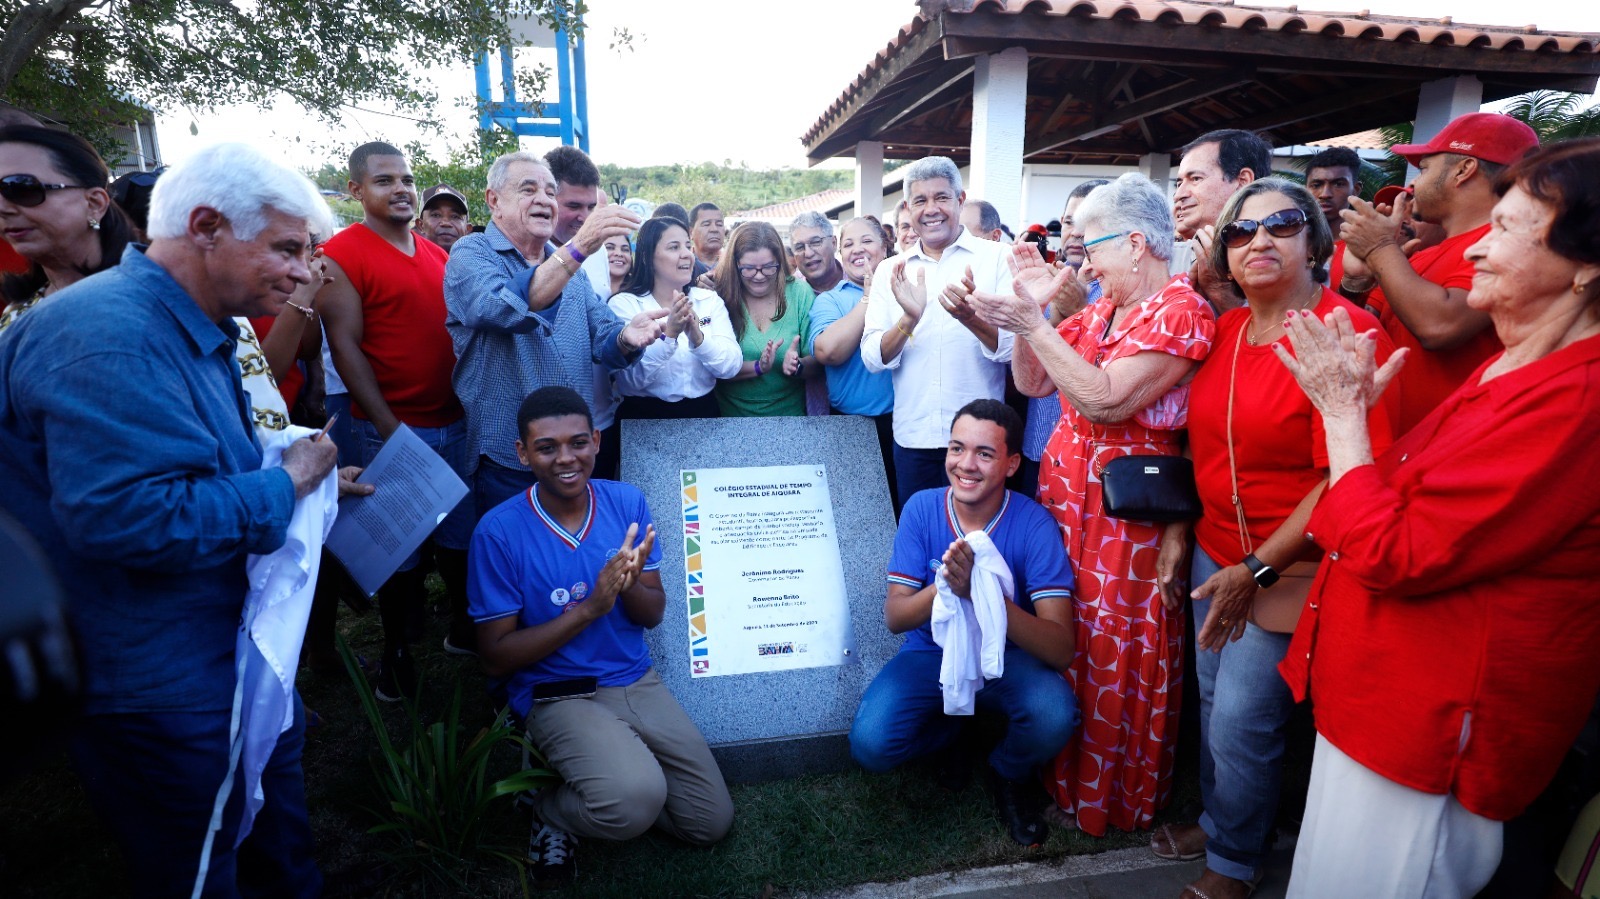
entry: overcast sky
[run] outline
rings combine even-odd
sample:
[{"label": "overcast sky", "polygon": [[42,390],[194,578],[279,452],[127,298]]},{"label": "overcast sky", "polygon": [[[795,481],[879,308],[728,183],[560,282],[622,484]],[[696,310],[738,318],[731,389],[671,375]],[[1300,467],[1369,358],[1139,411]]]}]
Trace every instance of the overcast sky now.
[{"label": "overcast sky", "polygon": [[[806,161],[799,137],[917,12],[910,0],[702,0],[692,5],[660,0],[590,0],[587,51],[592,154],[597,161],[633,165],[734,161],[756,168],[805,167]],[[252,107],[229,108],[196,117],[184,112],[159,118],[159,138],[166,161],[175,162],[207,144],[251,134],[255,142],[273,145],[297,165],[312,167],[359,142],[375,138],[403,144],[417,135],[407,119],[366,112],[350,112],[339,127],[328,126],[285,101],[264,113]],[[1600,15],[1591,3],[1561,0],[1299,0],[1303,11],[1356,11],[1425,17],[1453,16],[1456,24],[1538,25],[1543,30],[1600,31]],[[437,75],[438,86],[445,98],[471,98],[474,88],[471,68]],[[447,118],[457,129],[453,144],[465,144],[475,124],[473,114],[446,101]],[[616,28],[625,27],[634,35],[632,50],[608,50]],[[526,147],[541,151],[555,140],[527,139]],[[1252,0],[1239,5],[1289,5]]]}]

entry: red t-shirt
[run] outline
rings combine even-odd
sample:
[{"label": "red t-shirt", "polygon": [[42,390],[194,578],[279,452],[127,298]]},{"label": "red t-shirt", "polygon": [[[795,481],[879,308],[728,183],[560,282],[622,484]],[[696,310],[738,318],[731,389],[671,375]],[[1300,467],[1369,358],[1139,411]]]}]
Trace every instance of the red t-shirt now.
[{"label": "red t-shirt", "polygon": [[[416,238],[414,255],[408,256],[359,222],[343,230],[323,245],[323,252],[339,265],[362,300],[363,326],[362,351],[371,365],[381,394],[395,416],[403,423],[417,427],[441,427],[462,419],[464,412],[453,390],[451,379],[455,362],[453,345],[445,326],[446,312],[443,290],[444,269],[448,257],[444,250],[426,239]],[[359,419],[369,417],[353,402],[352,411]]]},{"label": "red t-shirt", "polygon": [[[1232,496],[1226,428],[1230,377],[1237,344],[1233,431],[1240,495],[1253,547],[1258,547],[1278,529],[1310,491],[1326,476],[1328,461],[1322,418],[1269,344],[1251,346],[1240,337],[1251,319],[1247,307],[1227,311],[1218,321],[1214,348],[1190,384],[1188,424],[1198,490],[1204,515],[1195,526],[1196,542],[1222,566],[1240,563],[1244,556]],[[1358,331],[1379,329],[1377,358],[1381,364],[1394,349],[1373,316],[1325,288],[1314,312],[1321,319],[1337,306],[1347,309]],[[1368,418],[1374,451],[1381,452],[1390,444],[1395,391],[1389,389]],[[1288,346],[1286,336],[1276,341]]]},{"label": "red t-shirt", "polygon": [[1331,289],[1337,291],[1341,284],[1343,276],[1343,257],[1347,244],[1341,240],[1336,240],[1329,264],[1329,278],[1328,283]]},{"label": "red t-shirt", "polygon": [[[299,394],[305,383],[306,377],[298,364],[292,364],[286,372],[273,371],[272,374],[287,407],[292,411]],[[257,336],[258,341],[264,346],[270,331],[279,317],[273,316],[249,317],[251,325]],[[297,315],[303,314],[291,309],[285,309],[284,314]]]},{"label": "red t-shirt", "polygon": [[[1400,395],[1396,434],[1405,434],[1465,382],[1468,376],[1485,361],[1503,349],[1493,327],[1488,327],[1461,345],[1448,350],[1432,351],[1424,349],[1391,308],[1381,288],[1376,288],[1368,297],[1367,304],[1377,315],[1397,348],[1409,348],[1410,352],[1396,380]],[[1491,226],[1486,225],[1450,238],[1435,246],[1418,252],[1409,259],[1413,269],[1426,280],[1449,289],[1471,290],[1474,267],[1463,253],[1485,235]]]},{"label": "red t-shirt", "polygon": [[1451,794],[1471,812],[1500,821],[1518,816],[1549,782],[1588,717],[1600,684],[1600,592],[1595,583],[1595,562],[1600,553],[1600,339],[1593,336],[1483,383],[1480,368],[1430,416],[1369,465],[1354,468],[1325,493],[1306,528],[1327,555],[1280,671],[1298,699],[1313,694],[1318,732],[1361,765],[1399,784],[1433,794]]}]

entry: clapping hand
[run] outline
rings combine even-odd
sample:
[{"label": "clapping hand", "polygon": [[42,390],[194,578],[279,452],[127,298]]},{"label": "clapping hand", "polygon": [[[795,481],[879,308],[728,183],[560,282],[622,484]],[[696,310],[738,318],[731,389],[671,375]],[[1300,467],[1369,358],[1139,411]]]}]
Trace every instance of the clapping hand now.
[{"label": "clapping hand", "polygon": [[961,279],[952,282],[944,288],[939,297],[941,305],[952,318],[964,325],[968,324],[974,317],[977,312],[968,299],[976,290],[973,273],[969,265]]},{"label": "clapping hand", "polygon": [[1279,343],[1272,345],[1275,352],[1326,420],[1344,416],[1364,419],[1368,411],[1378,400],[1403,365],[1408,352],[1406,348],[1395,350],[1381,367],[1376,364],[1377,329],[1357,333],[1347,310],[1336,307],[1322,323],[1313,313],[1290,311],[1287,315],[1286,331],[1294,351],[1292,355]]},{"label": "clapping hand", "polygon": [[776,355],[778,344],[777,340],[769,340],[765,346],[759,358],[757,366],[760,374],[764,374],[771,371]]},{"label": "clapping hand", "polygon": [[667,307],[640,312],[632,318],[619,335],[619,341],[624,350],[639,352],[664,335],[663,320],[672,312]]},{"label": "clapping hand", "polygon": [[668,314],[663,325],[663,334],[668,338],[674,340],[683,332],[690,329],[695,323],[694,311],[685,294],[681,291],[674,291],[672,298],[668,307]]},{"label": "clapping hand", "polygon": [[602,568],[597,577],[593,594],[579,607],[595,620],[610,612],[620,594],[632,587],[641,573],[655,542],[655,532],[652,525],[646,528],[644,539],[635,547],[634,542],[639,532],[639,525],[635,523],[629,526],[621,546]]},{"label": "clapping hand", "polygon": [[785,376],[794,376],[800,370],[801,356],[799,349],[799,342],[800,338],[796,336],[792,340],[790,345],[785,354],[783,362],[783,372]]},{"label": "clapping hand", "polygon": [[1401,246],[1402,228],[1410,203],[1410,198],[1402,195],[1394,205],[1386,210],[1357,197],[1350,197],[1349,207],[1340,213],[1342,224],[1339,231],[1339,238],[1345,241],[1348,252],[1364,262],[1372,252],[1387,244]]},{"label": "clapping hand", "polygon": [[958,597],[970,600],[972,570],[974,566],[975,556],[969,544],[963,538],[959,538],[948,547],[941,560],[944,566],[944,577],[952,592]]},{"label": "clapping hand", "polygon": [[610,204],[597,208],[590,214],[571,241],[586,256],[600,252],[603,248],[605,241],[613,237],[626,236],[639,228],[642,220],[621,204]]},{"label": "clapping hand", "polygon": [[921,268],[917,270],[914,282],[905,275],[905,268],[909,259],[902,259],[892,267],[890,281],[891,292],[905,314],[915,321],[920,321],[927,304],[927,297],[925,281],[925,270]]},{"label": "clapping hand", "polygon": [[1054,266],[1045,261],[1034,243],[1024,243],[1014,248],[1007,261],[1013,276],[1013,289],[1017,296],[1042,309],[1048,305],[1053,306],[1064,319],[1084,307],[1087,297],[1087,287],[1078,279],[1076,270],[1065,265]]}]

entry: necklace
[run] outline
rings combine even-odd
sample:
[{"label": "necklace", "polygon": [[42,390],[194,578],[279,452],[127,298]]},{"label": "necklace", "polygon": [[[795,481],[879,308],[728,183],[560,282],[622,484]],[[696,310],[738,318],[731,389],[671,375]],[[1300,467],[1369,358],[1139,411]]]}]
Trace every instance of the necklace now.
[{"label": "necklace", "polygon": [[[1313,282],[1311,296],[1297,304],[1291,311],[1301,311],[1315,304],[1316,299],[1321,295],[1322,287]],[[1260,335],[1262,337],[1280,324],[1276,324],[1264,330],[1261,335],[1255,334],[1253,329],[1254,323],[1253,319],[1246,329],[1246,342],[1252,346],[1257,346]]]}]

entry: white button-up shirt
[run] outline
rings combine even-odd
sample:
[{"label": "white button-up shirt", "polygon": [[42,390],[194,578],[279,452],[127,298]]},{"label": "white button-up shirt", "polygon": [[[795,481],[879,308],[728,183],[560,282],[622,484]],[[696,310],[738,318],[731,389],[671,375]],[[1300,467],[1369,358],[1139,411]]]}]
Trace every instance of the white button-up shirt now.
[{"label": "white button-up shirt", "polygon": [[[712,390],[717,380],[734,377],[743,365],[743,352],[734,334],[724,302],[717,294],[700,288],[690,287],[687,292],[703,335],[701,345],[693,347],[686,329],[676,340],[660,339],[651,344],[634,364],[614,373],[616,392],[623,396],[649,396],[669,402],[704,396]],[[653,297],[618,292],[607,303],[623,320],[630,320],[639,313],[661,308]]]},{"label": "white button-up shirt", "polygon": [[983,398],[1003,400],[1007,365],[1012,357],[1013,334],[1000,330],[995,351],[989,351],[967,328],[947,313],[938,299],[945,286],[961,280],[970,265],[977,289],[988,293],[1011,294],[1013,278],[1006,261],[1010,248],[975,236],[965,229],[937,260],[924,253],[920,240],[907,251],[906,275],[914,284],[918,270],[924,273],[928,301],[923,315],[897,357],[884,361],[881,346],[885,332],[895,327],[903,312],[890,290],[891,268],[905,256],[888,257],[875,269],[861,344],[861,358],[869,372],[891,371],[895,391],[893,429],[895,443],[909,449],[941,449],[948,444],[953,415],[970,401]]}]

